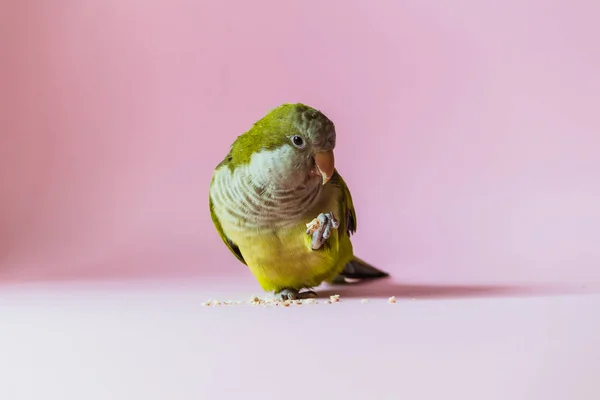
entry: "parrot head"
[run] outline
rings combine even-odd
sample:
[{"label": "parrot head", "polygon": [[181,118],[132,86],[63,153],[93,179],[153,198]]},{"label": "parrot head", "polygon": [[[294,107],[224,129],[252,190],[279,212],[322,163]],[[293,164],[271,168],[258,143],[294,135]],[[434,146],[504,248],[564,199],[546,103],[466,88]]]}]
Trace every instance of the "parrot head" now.
[{"label": "parrot head", "polygon": [[260,177],[263,185],[271,185],[280,188],[290,188],[317,182],[324,184],[331,178],[335,171],[334,152],[336,137],[335,127],[332,121],[321,112],[303,104],[284,104],[268,112],[262,119],[258,120],[250,130],[238,138],[232,147],[229,157],[230,165],[248,164],[253,176]]}]

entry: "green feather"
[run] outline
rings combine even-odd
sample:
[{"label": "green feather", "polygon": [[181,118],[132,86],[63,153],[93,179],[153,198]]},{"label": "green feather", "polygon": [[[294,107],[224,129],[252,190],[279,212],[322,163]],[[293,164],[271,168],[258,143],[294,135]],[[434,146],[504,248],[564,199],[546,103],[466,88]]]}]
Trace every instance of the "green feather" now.
[{"label": "green feather", "polygon": [[301,103],[294,104],[284,104],[272,110],[254,124],[251,129],[236,138],[231,147],[230,151],[219,166],[226,164],[232,170],[241,165],[249,165],[252,155],[262,150],[272,150],[277,148],[288,142],[288,136],[303,133],[301,130],[302,126],[297,122],[297,116],[303,112],[307,112],[317,116],[322,116],[322,120],[327,118],[317,110]]},{"label": "green feather", "polygon": [[341,189],[341,197],[340,201],[343,215],[344,213],[346,218],[341,218],[339,230],[350,236],[356,232],[357,226],[357,219],[350,191],[345,182],[336,169],[328,183]]}]

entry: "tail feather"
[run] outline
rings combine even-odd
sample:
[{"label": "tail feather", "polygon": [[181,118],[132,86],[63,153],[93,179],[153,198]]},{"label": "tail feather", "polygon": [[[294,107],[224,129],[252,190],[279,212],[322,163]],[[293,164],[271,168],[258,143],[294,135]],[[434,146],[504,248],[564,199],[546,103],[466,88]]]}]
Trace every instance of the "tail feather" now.
[{"label": "tail feather", "polygon": [[346,284],[363,282],[388,277],[388,273],[378,269],[364,261],[356,257],[347,264],[342,272],[332,280],[332,284]]}]

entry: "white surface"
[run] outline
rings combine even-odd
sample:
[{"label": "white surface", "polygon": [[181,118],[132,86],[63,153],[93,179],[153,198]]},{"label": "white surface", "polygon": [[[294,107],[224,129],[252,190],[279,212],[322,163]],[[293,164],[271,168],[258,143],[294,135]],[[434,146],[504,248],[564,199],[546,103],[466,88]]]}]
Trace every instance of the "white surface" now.
[{"label": "white surface", "polygon": [[365,305],[357,299],[344,299],[338,304],[305,305],[287,308],[268,308],[251,306],[201,307],[201,302],[220,293],[221,300],[246,299],[250,291],[229,292],[204,290],[200,287],[151,287],[118,285],[92,288],[65,285],[50,287],[34,286],[4,290],[0,296],[0,399],[124,400],[183,399],[409,399],[591,399],[600,399],[600,295],[516,298],[412,300],[399,298],[397,304],[388,304],[385,299],[373,299]]}]

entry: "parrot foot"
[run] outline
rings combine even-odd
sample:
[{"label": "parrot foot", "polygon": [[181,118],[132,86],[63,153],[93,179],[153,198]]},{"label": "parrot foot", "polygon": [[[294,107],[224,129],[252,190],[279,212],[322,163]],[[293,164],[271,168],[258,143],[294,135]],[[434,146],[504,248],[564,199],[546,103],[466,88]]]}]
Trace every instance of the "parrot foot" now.
[{"label": "parrot foot", "polygon": [[332,229],[337,229],[339,226],[339,222],[335,218],[332,212],[327,213],[320,213],[317,217],[307,224],[306,234],[312,235],[312,239],[311,243],[313,251],[322,247],[326,240],[330,237]]},{"label": "parrot foot", "polygon": [[300,292],[295,289],[285,289],[281,291],[274,294],[282,300],[296,300],[313,298],[317,298],[317,293],[311,290]]}]

